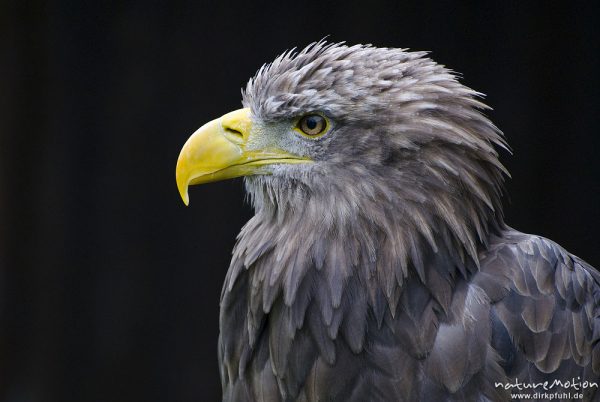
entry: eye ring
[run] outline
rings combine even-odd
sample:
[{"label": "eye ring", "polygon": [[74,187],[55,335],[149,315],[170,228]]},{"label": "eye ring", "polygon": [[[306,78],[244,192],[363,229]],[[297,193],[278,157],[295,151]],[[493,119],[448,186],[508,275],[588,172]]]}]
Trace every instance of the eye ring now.
[{"label": "eye ring", "polygon": [[303,134],[310,137],[315,137],[323,134],[328,130],[329,126],[327,119],[321,115],[316,113],[312,113],[304,116],[300,118],[297,124],[297,129]]}]

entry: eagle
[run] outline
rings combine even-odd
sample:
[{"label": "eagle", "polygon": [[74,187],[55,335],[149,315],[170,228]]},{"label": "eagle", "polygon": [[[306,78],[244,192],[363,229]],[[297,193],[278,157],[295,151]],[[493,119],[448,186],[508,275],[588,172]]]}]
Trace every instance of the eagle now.
[{"label": "eagle", "polygon": [[203,125],[185,142],[176,165],[176,182],[183,201],[189,203],[188,186],[244,176],[245,188],[255,213],[239,233],[221,293],[218,350],[223,401],[351,401],[507,401],[526,394],[533,399],[600,399],[600,275],[596,269],[547,238],[520,232],[505,224],[501,200],[507,170],[499,160],[499,149],[509,149],[501,131],[486,117],[482,95],[458,82],[457,74],[429,58],[426,52],[319,41],[299,50],[290,50],[262,66],[242,91],[242,108]]}]

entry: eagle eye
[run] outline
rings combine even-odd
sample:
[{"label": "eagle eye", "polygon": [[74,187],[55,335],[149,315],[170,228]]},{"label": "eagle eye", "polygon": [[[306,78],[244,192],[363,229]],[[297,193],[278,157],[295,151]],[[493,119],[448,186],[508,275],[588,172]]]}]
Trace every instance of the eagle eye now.
[{"label": "eagle eye", "polygon": [[322,116],[318,114],[309,114],[304,116],[298,121],[297,128],[304,134],[312,137],[317,136],[324,133],[328,128],[328,123],[326,119]]}]

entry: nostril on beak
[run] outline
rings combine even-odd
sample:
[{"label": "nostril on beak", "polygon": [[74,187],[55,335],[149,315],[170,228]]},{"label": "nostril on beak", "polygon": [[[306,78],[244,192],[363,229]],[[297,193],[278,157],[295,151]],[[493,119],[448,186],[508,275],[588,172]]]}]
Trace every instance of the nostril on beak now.
[{"label": "nostril on beak", "polygon": [[246,108],[231,112],[221,117],[220,122],[223,135],[234,144],[241,145],[247,140],[251,126],[251,121],[249,115],[249,109]]},{"label": "nostril on beak", "polygon": [[228,127],[224,127],[225,132],[231,135],[237,136],[241,139],[243,138],[243,134],[238,130]]},{"label": "nostril on beak", "polygon": [[233,143],[237,144],[241,144],[244,142],[244,138],[243,133],[239,130],[232,127],[226,124],[222,125],[224,135],[227,139]]}]

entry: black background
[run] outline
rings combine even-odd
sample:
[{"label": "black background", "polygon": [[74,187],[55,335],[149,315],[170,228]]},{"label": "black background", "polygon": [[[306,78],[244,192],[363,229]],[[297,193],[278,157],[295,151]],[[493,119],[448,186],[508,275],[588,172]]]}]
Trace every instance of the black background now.
[{"label": "black background", "polygon": [[548,236],[594,265],[600,266],[598,230],[600,223],[599,57],[598,10],[571,2],[532,2],[528,5],[436,2],[428,4],[399,2],[386,4],[370,0],[362,3],[295,3],[170,1],[96,2],[80,1],[2,2],[0,21],[0,401],[212,401],[221,398],[217,364],[218,301],[236,233],[253,212],[245,204],[241,179],[191,188],[191,206],[185,209],[175,189],[174,170],[178,152],[190,133],[205,122],[240,107],[240,88],[259,66],[292,46],[302,47],[329,34],[330,40],[432,51],[432,58],[463,74],[463,83],[487,94],[488,114],[505,133],[515,152],[502,158],[514,177],[508,182],[507,221],[518,229]]}]

